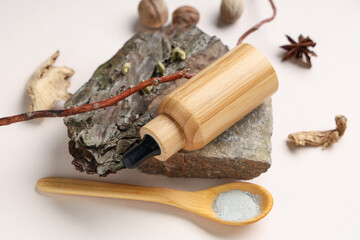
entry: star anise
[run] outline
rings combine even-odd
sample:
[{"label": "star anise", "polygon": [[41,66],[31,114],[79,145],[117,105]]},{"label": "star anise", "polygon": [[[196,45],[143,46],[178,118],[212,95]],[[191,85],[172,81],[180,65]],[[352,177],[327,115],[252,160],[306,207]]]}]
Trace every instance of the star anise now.
[{"label": "star anise", "polygon": [[282,61],[288,60],[292,57],[294,57],[303,61],[309,68],[313,65],[311,63],[311,59],[310,55],[316,57],[317,55],[316,53],[308,49],[310,47],[315,47],[316,43],[314,42],[308,37],[304,38],[301,34],[298,38],[298,42],[295,42],[290,36],[286,35],[287,38],[291,44],[289,45],[284,45],[280,47],[284,49],[287,51],[287,52],[283,58]]}]

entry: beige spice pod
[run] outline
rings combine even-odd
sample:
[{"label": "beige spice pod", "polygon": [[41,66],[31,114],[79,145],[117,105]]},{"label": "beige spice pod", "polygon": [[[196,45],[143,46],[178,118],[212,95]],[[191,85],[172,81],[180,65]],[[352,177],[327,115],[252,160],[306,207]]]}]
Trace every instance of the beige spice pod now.
[{"label": "beige spice pod", "polygon": [[181,149],[190,150],[200,149],[265,101],[269,97],[278,90],[278,80],[275,71],[270,63],[265,56],[252,46],[248,44],[240,44],[210,65],[198,73],[192,78],[164,97],[160,104],[158,112],[160,114],[140,129],[140,134],[142,138],[146,135],[149,135],[155,139],[161,150],[161,154],[155,157],[160,160],[164,161]]}]

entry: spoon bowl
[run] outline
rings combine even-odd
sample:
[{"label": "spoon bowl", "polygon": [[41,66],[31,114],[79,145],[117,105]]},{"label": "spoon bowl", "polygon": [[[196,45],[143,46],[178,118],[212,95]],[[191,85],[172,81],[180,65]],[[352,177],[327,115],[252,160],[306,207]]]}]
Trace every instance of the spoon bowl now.
[{"label": "spoon bowl", "polygon": [[[41,191],[53,193],[87,196],[139,200],[148,201],[161,203],[177,207],[221,223],[231,225],[244,225],[253,223],[261,219],[267,215],[271,209],[273,204],[273,199],[270,193],[264,188],[256,184],[240,182],[229,183],[198,191],[184,191],[165,188],[139,186],[113,183],[67,178],[48,177],[40,179],[37,184],[37,188]],[[255,195],[258,202],[260,211],[258,215],[251,218],[239,221],[229,221],[219,218],[213,208],[214,202],[220,193],[228,192],[234,190],[239,190]]]}]

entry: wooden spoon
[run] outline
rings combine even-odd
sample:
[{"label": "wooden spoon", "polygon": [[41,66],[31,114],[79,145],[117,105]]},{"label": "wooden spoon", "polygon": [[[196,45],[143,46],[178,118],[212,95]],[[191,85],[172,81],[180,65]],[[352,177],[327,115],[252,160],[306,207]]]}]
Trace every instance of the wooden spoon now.
[{"label": "wooden spoon", "polygon": [[[268,214],[272,207],[273,203],[273,199],[270,193],[262,187],[251,183],[237,182],[221,185],[203,190],[190,192],[165,188],[140,186],[112,183],[84,180],[68,178],[62,178],[50,177],[41,179],[37,183],[37,189],[45,192],[66,194],[88,196],[127,199],[139,200],[162,203],[173,206],[195,213],[199,215],[218,222],[231,225],[244,225],[256,222]],[[228,221],[218,218],[213,209],[213,204],[219,194],[223,192],[226,192],[238,189],[258,196],[260,208],[260,214],[252,218],[240,221]]]}]

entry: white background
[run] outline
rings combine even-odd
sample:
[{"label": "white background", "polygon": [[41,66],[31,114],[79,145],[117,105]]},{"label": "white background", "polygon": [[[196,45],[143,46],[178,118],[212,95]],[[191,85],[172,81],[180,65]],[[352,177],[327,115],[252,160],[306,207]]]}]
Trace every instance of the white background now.
[{"label": "white background", "polygon": [[[274,196],[274,207],[267,217],[253,225],[236,227],[223,225],[175,208],[159,204],[133,201],[41,194],[34,187],[39,178],[50,176],[73,177],[142,185],[167,187],[185,190],[197,190],[228,182],[233,180],[179,179],[141,174],[134,170],[124,170],[105,179],[76,172],[70,163],[72,159],[68,152],[66,129],[61,119],[50,119],[16,124],[0,128],[0,190],[0,239],[256,239],[360,239],[360,216],[359,135],[360,44],[360,2],[356,0],[339,1],[287,0],[274,0],[279,10],[276,19],[248,37],[245,41],[252,44],[265,54],[276,68],[281,87],[273,98],[274,115],[273,154],[273,164],[268,172],[251,181],[267,188]],[[47,1],[10,1],[0,0],[0,116],[7,116],[26,111],[29,102],[24,86],[35,68],[57,50],[62,52],[56,64],[72,67],[76,72],[71,81],[70,92],[74,92],[90,78],[96,68],[115,54],[118,49],[142,27],[137,21],[137,1],[78,1],[65,0]],[[219,26],[218,19],[220,1],[167,0],[170,14],[179,6],[190,3],[200,11],[201,17],[198,26],[208,34],[219,36],[230,48],[234,46],[239,36],[258,21],[271,15],[271,8],[266,0],[244,0],[245,10],[239,22],[227,27]],[[343,113],[348,119],[348,129],[341,141],[324,151],[320,148],[306,148],[291,150],[286,143],[287,133],[305,130],[322,130],[335,128],[334,116]],[[284,52],[278,46],[287,43],[285,33],[296,39],[299,34],[310,35],[318,44],[315,49],[319,57],[313,59],[313,69],[302,68],[293,62],[280,62]]]}]

